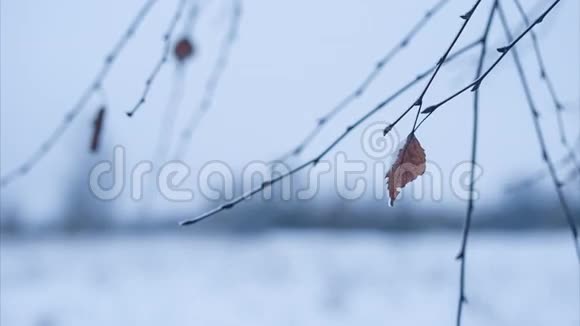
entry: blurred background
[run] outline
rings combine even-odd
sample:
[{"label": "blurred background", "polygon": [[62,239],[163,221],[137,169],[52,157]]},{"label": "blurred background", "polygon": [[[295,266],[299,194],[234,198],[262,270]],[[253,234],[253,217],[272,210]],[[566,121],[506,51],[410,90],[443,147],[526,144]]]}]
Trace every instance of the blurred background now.
[{"label": "blurred background", "polygon": [[[466,208],[467,170],[471,142],[472,96],[464,94],[433,115],[416,134],[427,154],[429,178],[406,187],[394,207],[389,207],[383,175],[414,121],[407,117],[373,156],[368,154],[367,130],[394,120],[414,101],[425,83],[419,83],[356,129],[327,157],[332,169],[339,153],[366,166],[356,177],[369,187],[355,199],[345,199],[343,193],[358,180],[335,171],[321,175],[316,195],[307,200],[281,200],[276,186],[272,200],[257,196],[202,223],[184,229],[177,224],[224,202],[203,198],[197,178],[208,162],[222,162],[233,171],[233,191],[241,195],[244,168],[253,162],[268,162],[294,148],[340,100],[357,88],[381,57],[397,44],[437,1],[406,2],[362,1],[242,1],[240,21],[226,61],[207,110],[186,149],[173,158],[182,130],[204,101],[230,32],[237,2],[232,0],[186,0],[169,45],[186,36],[194,46],[194,54],[183,64],[171,55],[153,82],[145,103],[131,119],[126,114],[139,100],[149,76],[163,54],[163,37],[180,1],[156,2],[117,59],[99,91],[94,93],[55,146],[29,173],[0,189],[0,325],[246,325],[308,325],[411,324],[449,325],[454,321],[458,291],[459,265],[456,260]],[[478,163],[480,167],[472,233],[468,246],[465,325],[579,325],[578,266],[566,221],[544,163],[512,58],[507,56],[482,85]],[[110,51],[145,2],[141,0],[77,2],[66,0],[48,2],[3,0],[0,4],[0,170],[3,177],[24,163],[45,142],[82,95]],[[461,24],[459,17],[473,4],[450,0],[382,71],[364,93],[329,122],[301,155],[287,159],[290,168],[317,156],[354,121],[433,64],[448,47]],[[547,68],[563,106],[564,127],[574,151],[580,153],[580,2],[563,0],[536,30]],[[90,171],[101,161],[112,161],[115,145],[125,148],[127,170],[141,162],[151,162],[156,174],[165,162],[178,158],[189,166],[191,174],[182,185],[193,190],[194,200],[175,202],[160,196],[151,177],[145,178],[143,199],[133,200],[128,186],[112,201],[96,199],[89,186]],[[548,146],[576,220],[580,224],[580,178],[562,145],[552,100],[541,79],[529,36],[517,44],[538,106]],[[431,105],[473,80],[479,53],[474,49],[443,68],[424,100]],[[456,49],[480,38],[492,1],[484,0],[458,43]],[[107,111],[98,153],[89,152],[95,114],[104,105]],[[502,0],[515,33],[525,26],[512,0]],[[320,166],[291,177],[294,189],[306,186]],[[521,1],[531,17],[537,17],[551,1]],[[489,37],[492,49],[507,44],[497,19]],[[499,54],[491,49],[485,62],[487,67]],[[192,5],[198,5],[197,16],[191,16]]]}]

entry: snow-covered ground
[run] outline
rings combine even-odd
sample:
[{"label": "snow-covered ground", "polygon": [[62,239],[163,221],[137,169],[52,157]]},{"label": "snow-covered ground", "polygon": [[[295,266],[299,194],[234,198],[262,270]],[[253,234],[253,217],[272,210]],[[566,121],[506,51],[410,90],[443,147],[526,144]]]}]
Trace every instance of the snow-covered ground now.
[{"label": "snow-covered ground", "polygon": [[[453,259],[459,244],[459,234],[388,234],[368,232],[345,233],[333,232],[277,232],[243,236],[201,235],[186,232],[178,235],[51,239],[28,241],[3,239],[1,250],[1,326],[35,325],[167,325],[272,325],[452,325],[456,308],[458,265]],[[563,232],[547,234],[474,234],[469,248],[467,285],[469,304],[465,311],[465,325],[579,325],[579,287],[578,272],[569,234]]]}]

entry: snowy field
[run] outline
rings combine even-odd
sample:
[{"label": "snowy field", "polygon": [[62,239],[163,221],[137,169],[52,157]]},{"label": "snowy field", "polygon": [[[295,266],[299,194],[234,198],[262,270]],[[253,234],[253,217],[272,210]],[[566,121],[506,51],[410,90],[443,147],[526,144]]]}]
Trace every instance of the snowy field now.
[{"label": "snowy field", "polygon": [[[458,265],[453,259],[459,244],[459,234],[399,235],[368,232],[345,233],[321,232],[277,232],[243,236],[201,235],[187,231],[177,235],[92,237],[28,241],[3,239],[1,249],[1,326],[99,325],[201,325],[205,326],[252,325],[280,326],[286,325],[452,325],[456,308]],[[469,304],[465,311],[465,325],[579,325],[578,273],[569,234],[563,232],[546,234],[474,234],[468,257],[468,288]]]}]

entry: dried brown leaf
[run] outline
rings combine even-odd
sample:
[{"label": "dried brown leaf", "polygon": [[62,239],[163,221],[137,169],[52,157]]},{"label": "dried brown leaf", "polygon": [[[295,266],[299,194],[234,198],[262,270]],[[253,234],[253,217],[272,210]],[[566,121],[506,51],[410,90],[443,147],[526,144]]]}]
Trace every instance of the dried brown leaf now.
[{"label": "dried brown leaf", "polygon": [[93,122],[93,131],[92,135],[90,148],[93,153],[97,152],[99,147],[102,131],[104,123],[104,119],[106,110],[106,107],[103,106],[98,110],[94,121]]},{"label": "dried brown leaf", "polygon": [[426,169],[426,157],[425,152],[420,143],[417,139],[414,134],[410,134],[404,146],[400,149],[396,160],[386,175],[390,201],[390,205],[393,205],[396,198],[400,192],[400,190],[408,184],[424,173]]}]

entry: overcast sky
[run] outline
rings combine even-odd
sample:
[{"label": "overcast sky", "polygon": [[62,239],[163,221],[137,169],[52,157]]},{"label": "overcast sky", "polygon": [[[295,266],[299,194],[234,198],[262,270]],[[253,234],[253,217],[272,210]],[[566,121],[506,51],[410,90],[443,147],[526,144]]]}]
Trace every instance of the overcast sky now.
[{"label": "overcast sky", "polygon": [[[347,1],[343,0],[291,1],[245,0],[238,39],[216,94],[214,103],[196,134],[186,160],[195,174],[204,163],[218,159],[239,170],[250,161],[272,159],[296,145],[315,125],[316,120],[356,87],[383,54],[396,44],[435,1]],[[0,23],[1,105],[1,170],[3,176],[29,157],[49,135],[76,101],[100,67],[104,58],[142,4],[142,0],[58,1],[6,0],[1,3]],[[207,0],[193,32],[199,53],[187,68],[183,81],[176,77],[175,62],[167,64],[154,85],[147,102],[140,112],[130,119],[124,115],[139,98],[148,74],[161,55],[162,35],[176,6],[176,1],[159,1],[118,61],[105,84],[108,111],[103,156],[110,157],[113,145],[123,145],[127,150],[130,163],[154,158],[162,118],[174,86],[182,81],[185,93],[174,138],[198,102],[221,40],[228,27],[230,2],[225,0]],[[484,172],[478,186],[484,203],[492,204],[506,195],[506,185],[544,169],[529,112],[510,56],[506,58],[481,87],[482,102],[479,162]],[[323,149],[352,122],[437,60],[450,43],[461,24],[460,16],[472,2],[453,0],[384,71],[361,99],[356,101],[331,123],[304,154],[302,159],[308,159]],[[92,118],[103,98],[96,95],[58,144],[29,175],[2,190],[3,202],[18,202],[26,214],[39,217],[53,215],[65,199],[65,186],[78,169],[88,176],[88,165],[96,161],[88,152]],[[580,43],[580,2],[563,0],[537,29],[548,71],[566,108],[564,115],[568,137],[574,142],[579,135]],[[468,160],[471,140],[471,95],[464,94],[434,115],[417,134],[427,153],[428,160],[439,167],[446,183],[457,164]],[[549,147],[554,158],[561,158],[565,153],[559,143],[556,121],[548,94],[540,80],[530,41],[527,37],[519,46],[540,112]],[[329,157],[343,151],[349,159],[375,163],[361,148],[361,137],[366,126],[393,120],[420,94],[420,85],[392,103],[349,136]],[[428,104],[442,99],[474,78],[477,50],[443,69],[425,98]],[[480,35],[491,1],[485,0],[461,38],[458,47],[472,41]],[[511,0],[504,0],[514,29],[522,23]],[[551,1],[522,1],[531,13],[538,13],[532,8],[545,8]],[[495,48],[506,43],[497,23],[491,38]],[[196,204],[161,203],[161,207],[196,210]],[[411,118],[404,120],[398,132],[402,140],[413,123]],[[320,197],[333,197],[331,176],[321,179],[328,192]],[[126,211],[133,209],[125,193],[119,201]],[[461,204],[455,197],[446,195],[443,201],[451,206]],[[487,66],[499,54],[490,51]],[[549,191],[549,182],[538,185]]]}]

